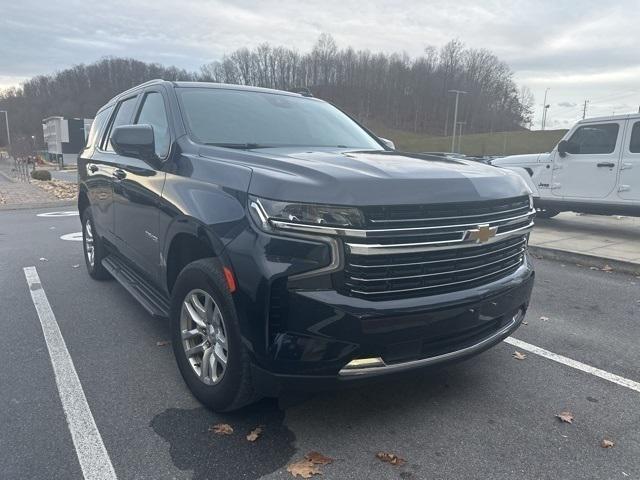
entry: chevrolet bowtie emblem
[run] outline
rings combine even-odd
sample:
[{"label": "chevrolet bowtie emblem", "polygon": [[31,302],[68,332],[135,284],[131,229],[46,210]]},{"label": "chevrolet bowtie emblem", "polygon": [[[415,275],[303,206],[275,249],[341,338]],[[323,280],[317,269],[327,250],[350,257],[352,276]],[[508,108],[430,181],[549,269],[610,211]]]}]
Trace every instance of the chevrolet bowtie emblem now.
[{"label": "chevrolet bowtie emblem", "polygon": [[497,231],[497,227],[491,227],[488,225],[479,225],[477,229],[469,230],[467,232],[467,241],[474,241],[477,243],[482,243],[486,242],[491,238],[495,236]]}]

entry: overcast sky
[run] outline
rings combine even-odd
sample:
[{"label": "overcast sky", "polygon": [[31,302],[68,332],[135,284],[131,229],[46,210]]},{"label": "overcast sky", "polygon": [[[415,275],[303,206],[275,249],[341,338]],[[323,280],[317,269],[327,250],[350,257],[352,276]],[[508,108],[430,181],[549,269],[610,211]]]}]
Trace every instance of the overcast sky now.
[{"label": "overcast sky", "polygon": [[405,51],[411,56],[420,55],[426,45],[440,46],[456,37],[468,46],[490,49],[512,67],[517,83],[530,87],[536,98],[536,120],[533,128],[538,128],[545,89],[549,88],[549,128],[566,128],[582,115],[582,102],[589,98],[588,116],[637,112],[640,104],[640,1],[564,0],[458,0],[452,1],[398,0],[239,0],[231,2],[211,0],[104,0],[99,2],[67,0],[0,0],[0,88],[16,84],[33,75],[53,72],[78,63],[89,63],[105,56],[125,56],[193,70],[240,47],[252,47],[264,42],[296,48],[303,52],[311,47],[321,32],[331,33],[339,45],[384,52]]}]

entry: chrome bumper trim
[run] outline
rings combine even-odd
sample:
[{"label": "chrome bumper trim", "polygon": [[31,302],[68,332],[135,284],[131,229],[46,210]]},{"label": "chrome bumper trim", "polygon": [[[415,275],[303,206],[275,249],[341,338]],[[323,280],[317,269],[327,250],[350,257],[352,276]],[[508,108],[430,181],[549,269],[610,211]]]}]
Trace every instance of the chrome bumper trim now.
[{"label": "chrome bumper trim", "polygon": [[339,376],[345,377],[350,376],[369,376],[382,375],[388,373],[408,370],[419,367],[432,365],[446,361],[455,359],[469,355],[482,349],[497,341],[502,337],[508,335],[519,323],[524,317],[525,311],[521,308],[508,324],[490,336],[473,345],[459,350],[436,356],[418,360],[375,367],[353,368],[344,368],[339,371]]}]

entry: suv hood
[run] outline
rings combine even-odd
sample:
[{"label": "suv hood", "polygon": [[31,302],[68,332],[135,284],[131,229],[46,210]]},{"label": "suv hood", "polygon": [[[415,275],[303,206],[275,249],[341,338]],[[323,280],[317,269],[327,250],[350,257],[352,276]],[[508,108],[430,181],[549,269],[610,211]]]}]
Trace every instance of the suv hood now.
[{"label": "suv hood", "polygon": [[529,154],[513,155],[504,157],[496,158],[491,161],[491,165],[500,166],[500,167],[507,166],[517,166],[533,164],[546,161],[550,158],[550,153],[537,153],[535,154]]},{"label": "suv hood", "polygon": [[392,151],[359,151],[330,149],[271,148],[243,152],[241,162],[253,170],[248,193],[261,197],[280,200],[345,205],[379,205],[460,202],[512,197],[529,194],[527,188],[519,177],[508,171],[471,161]]}]

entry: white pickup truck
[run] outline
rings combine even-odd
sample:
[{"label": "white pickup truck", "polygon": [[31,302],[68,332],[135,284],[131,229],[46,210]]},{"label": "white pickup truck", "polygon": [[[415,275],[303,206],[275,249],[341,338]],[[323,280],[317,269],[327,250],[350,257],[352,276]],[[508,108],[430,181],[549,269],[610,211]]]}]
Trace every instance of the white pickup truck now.
[{"label": "white pickup truck", "polygon": [[540,217],[549,218],[563,211],[570,211],[599,214],[640,216],[640,114],[630,114],[582,120],[572,127],[554,149],[548,153],[509,156],[492,160],[492,165],[513,170],[522,176],[533,191],[535,204]]}]

